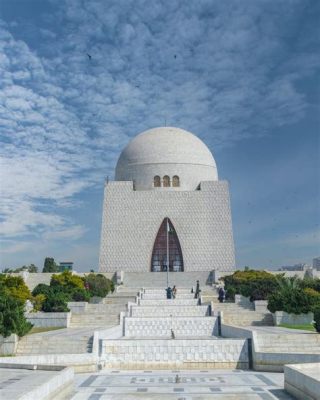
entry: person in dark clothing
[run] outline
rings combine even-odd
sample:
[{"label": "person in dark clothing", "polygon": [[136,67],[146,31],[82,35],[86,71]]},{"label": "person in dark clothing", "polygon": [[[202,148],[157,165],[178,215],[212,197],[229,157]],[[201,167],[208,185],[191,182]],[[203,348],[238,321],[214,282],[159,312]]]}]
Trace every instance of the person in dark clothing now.
[{"label": "person in dark clothing", "polygon": [[201,291],[200,288],[199,280],[197,280],[195,294],[195,298],[199,298],[200,292]]},{"label": "person in dark clothing", "polygon": [[171,299],[172,297],[172,291],[171,287],[169,287],[166,289],[167,299]]},{"label": "person in dark clothing", "polygon": [[218,291],[218,299],[220,303],[223,303],[225,299],[225,289],[224,291],[223,287],[220,287]]}]

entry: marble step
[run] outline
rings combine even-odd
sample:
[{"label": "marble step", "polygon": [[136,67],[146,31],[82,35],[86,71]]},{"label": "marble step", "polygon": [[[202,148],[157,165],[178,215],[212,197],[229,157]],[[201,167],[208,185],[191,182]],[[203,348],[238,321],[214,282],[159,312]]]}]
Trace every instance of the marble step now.
[{"label": "marble step", "polygon": [[[123,286],[133,288],[163,288],[167,287],[167,273],[163,272],[152,272],[148,273],[142,272],[125,272],[123,279]],[[196,281],[199,280],[200,282],[200,287],[204,288],[209,281],[209,272],[204,271],[202,272],[168,272],[169,280],[169,287],[175,285],[178,287],[191,288],[192,286],[196,287]]]},{"label": "marble step", "polygon": [[198,303],[198,299],[159,299],[155,300],[149,299],[139,299],[139,304],[143,306],[146,305],[168,306],[185,305],[190,305],[196,306]]},{"label": "marble step", "polygon": [[[136,297],[136,295],[132,296],[133,295],[129,295],[129,296],[107,297],[103,299],[102,304],[113,305],[123,305],[125,306],[130,300],[131,302],[135,301]],[[100,304],[102,303],[97,303]]]},{"label": "marble step", "polygon": [[19,341],[17,350],[17,354],[21,355],[36,354],[78,354],[87,353],[92,351],[92,337],[82,340],[77,338],[72,340],[65,338],[59,339],[50,337],[50,340],[43,338],[43,340],[25,341],[24,338]]},{"label": "marble step", "polygon": [[[166,299],[166,293],[160,293],[156,294],[150,293],[142,293],[141,296],[142,299],[155,299],[153,300],[162,299]],[[191,293],[177,293],[176,297],[174,298],[179,299],[194,299],[194,295]]]},{"label": "marble step", "polygon": [[135,317],[154,317],[155,315],[159,317],[166,317],[173,316],[173,317],[204,316],[209,315],[210,311],[210,307],[208,305],[200,306],[171,305],[170,306],[162,305],[161,307],[155,306],[139,306],[135,305],[130,308],[130,316]]},{"label": "marble step", "polygon": [[167,339],[149,338],[151,339],[110,339],[102,341],[102,359],[105,368],[130,369],[170,369],[229,368],[237,368],[248,369],[248,354],[247,341],[244,339],[236,339],[192,338],[177,339],[173,340]]},{"label": "marble step", "polygon": [[135,337],[139,338],[146,337],[164,337],[171,338],[173,333],[175,338],[184,337],[203,337],[218,336],[218,324],[217,317],[160,317],[144,317],[138,318],[130,317],[126,317],[124,321],[124,336],[129,337]]},{"label": "marble step", "polygon": [[241,315],[240,313],[234,314],[230,314],[226,312],[224,312],[222,316],[222,322],[228,325],[245,326],[273,326],[273,319],[271,314],[262,314],[253,312],[253,313],[249,315],[245,314]]},{"label": "marble step", "polygon": [[271,346],[285,346],[283,347],[292,346],[297,346],[295,345],[304,346],[314,346],[318,347],[320,353],[320,335],[316,333],[302,333],[296,334],[292,333],[288,334],[275,334],[259,333],[256,340],[258,345],[266,347]]}]

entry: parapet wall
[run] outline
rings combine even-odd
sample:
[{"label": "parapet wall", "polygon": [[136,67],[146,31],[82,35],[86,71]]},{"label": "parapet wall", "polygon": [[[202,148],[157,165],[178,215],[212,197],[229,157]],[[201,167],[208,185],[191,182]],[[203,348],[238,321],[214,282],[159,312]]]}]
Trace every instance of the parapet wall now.
[{"label": "parapet wall", "polygon": [[176,337],[203,337],[218,336],[218,325],[216,317],[178,317],[174,318],[170,317],[158,317],[156,318],[149,317],[145,318],[132,318],[134,317],[125,318],[125,329],[124,336],[129,337],[164,337],[171,338],[171,329]]}]

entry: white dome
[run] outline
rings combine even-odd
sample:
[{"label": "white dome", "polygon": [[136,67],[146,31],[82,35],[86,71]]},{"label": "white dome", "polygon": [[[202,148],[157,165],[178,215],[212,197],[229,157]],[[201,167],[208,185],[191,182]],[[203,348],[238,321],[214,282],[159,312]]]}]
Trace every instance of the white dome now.
[{"label": "white dome", "polygon": [[[132,139],[122,152],[117,163],[115,177],[116,181],[134,181],[137,190],[161,189],[180,190],[195,190],[201,181],[214,181],[218,179],[216,164],[214,159],[208,147],[197,137],[191,133],[182,129],[171,127],[160,127],[145,131]],[[154,176],[159,176],[162,181],[164,176],[169,176],[170,180],[170,187],[164,187],[161,182],[161,187],[154,187]],[[172,180],[174,176],[179,177],[179,187],[172,187]]]}]

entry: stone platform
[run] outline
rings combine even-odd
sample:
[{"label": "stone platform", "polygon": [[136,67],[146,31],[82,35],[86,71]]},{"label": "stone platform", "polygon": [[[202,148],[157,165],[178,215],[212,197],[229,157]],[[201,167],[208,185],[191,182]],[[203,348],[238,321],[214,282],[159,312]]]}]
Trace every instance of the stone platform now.
[{"label": "stone platform", "polygon": [[82,374],[76,376],[76,393],[71,400],[135,400],[139,399],[158,400],[270,400],[278,399],[285,400],[293,400],[291,396],[285,393],[283,389],[283,374],[267,373],[259,373],[237,370],[210,370],[188,371],[173,370],[165,371],[155,371],[151,370],[133,371],[110,370],[95,374]]},{"label": "stone platform", "polygon": [[0,367],[0,400],[31,400],[40,399],[53,400],[70,398],[73,390],[74,371],[70,368],[53,366],[22,364],[2,364]]}]

